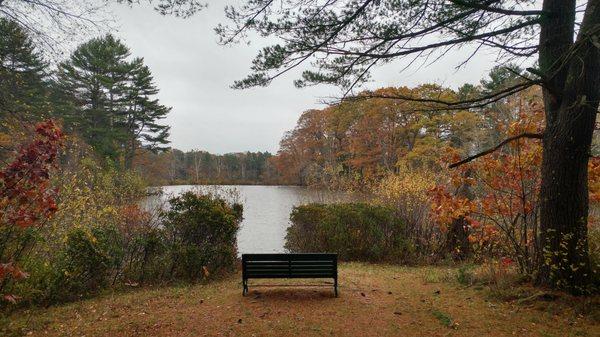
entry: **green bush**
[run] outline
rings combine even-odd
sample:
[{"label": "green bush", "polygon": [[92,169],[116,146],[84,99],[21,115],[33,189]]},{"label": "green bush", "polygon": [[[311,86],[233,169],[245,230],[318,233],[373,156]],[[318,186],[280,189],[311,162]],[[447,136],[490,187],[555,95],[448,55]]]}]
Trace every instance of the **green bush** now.
[{"label": "green bush", "polygon": [[210,195],[199,195],[192,192],[187,192],[169,201],[170,209],[162,214],[167,235],[170,240],[169,245],[172,257],[170,275],[175,278],[197,279],[208,275],[232,270],[236,264],[237,252],[236,235],[239,229],[242,218],[242,206],[238,204],[230,205],[224,200],[218,197]]},{"label": "green bush", "polygon": [[123,254],[120,235],[116,227],[96,227],[91,229],[83,228],[75,228],[68,233],[64,250],[60,253],[56,268],[56,275],[50,285],[47,301],[54,302],[69,300],[95,293],[111,284],[116,269]]},{"label": "green bush", "polygon": [[136,232],[131,239],[131,243],[126,246],[126,255],[122,263],[122,278],[126,283],[133,284],[138,283],[142,284],[147,283],[154,283],[166,279],[168,271],[166,267],[170,262],[170,256],[164,230],[157,228],[145,228]]},{"label": "green bush", "polygon": [[285,248],[292,252],[329,252],[338,253],[340,259],[348,261],[393,262],[400,262],[407,257],[410,247],[403,235],[404,224],[395,214],[394,210],[388,207],[363,203],[344,203],[342,204],[311,204],[295,207],[292,212],[290,218],[292,224],[287,231]]}]

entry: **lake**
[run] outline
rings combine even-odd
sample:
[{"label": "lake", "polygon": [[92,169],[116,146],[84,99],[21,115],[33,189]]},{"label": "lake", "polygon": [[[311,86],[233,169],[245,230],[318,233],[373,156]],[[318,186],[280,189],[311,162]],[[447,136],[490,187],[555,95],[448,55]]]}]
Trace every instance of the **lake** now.
[{"label": "lake", "polygon": [[289,216],[293,206],[314,202],[330,202],[348,200],[348,197],[340,193],[335,193],[296,186],[270,186],[236,185],[203,186],[199,185],[179,185],[175,186],[162,186],[163,194],[159,199],[165,201],[171,196],[177,195],[190,190],[211,191],[223,196],[229,200],[236,200],[244,205],[243,220],[237,236],[239,253],[280,253],[285,252],[284,246],[286,231],[289,225]]}]

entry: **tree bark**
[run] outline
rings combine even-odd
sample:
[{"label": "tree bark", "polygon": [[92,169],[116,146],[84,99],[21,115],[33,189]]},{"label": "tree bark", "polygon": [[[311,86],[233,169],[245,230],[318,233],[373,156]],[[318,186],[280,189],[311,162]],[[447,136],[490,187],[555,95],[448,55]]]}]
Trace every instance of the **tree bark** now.
[{"label": "tree bark", "polygon": [[600,53],[597,44],[600,28],[600,0],[590,0],[575,44],[569,42],[573,35],[575,0],[545,0],[543,9],[549,12],[541,28],[540,40],[540,66],[544,79],[544,100],[546,112],[546,127],[543,140],[542,180],[540,194],[540,251],[537,284],[568,290],[576,294],[585,293],[592,283],[587,236],[588,206],[588,164],[600,93]]}]

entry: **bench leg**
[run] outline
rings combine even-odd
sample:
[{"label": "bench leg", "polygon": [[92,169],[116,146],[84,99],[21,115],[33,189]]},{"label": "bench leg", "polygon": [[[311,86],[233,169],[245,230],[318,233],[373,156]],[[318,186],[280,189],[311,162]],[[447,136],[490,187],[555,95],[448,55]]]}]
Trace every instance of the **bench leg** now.
[{"label": "bench leg", "polygon": [[334,287],[335,297],[338,297],[338,282],[336,277],[334,280]]},{"label": "bench leg", "polygon": [[245,279],[243,281],[243,290],[242,295],[245,296],[248,292],[248,281],[249,280]]}]

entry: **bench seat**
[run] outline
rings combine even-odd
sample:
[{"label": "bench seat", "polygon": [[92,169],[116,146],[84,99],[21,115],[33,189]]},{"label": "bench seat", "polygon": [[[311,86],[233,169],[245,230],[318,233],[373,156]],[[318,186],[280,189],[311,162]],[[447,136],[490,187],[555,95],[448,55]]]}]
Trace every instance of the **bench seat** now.
[{"label": "bench seat", "polygon": [[291,254],[242,254],[242,269],[243,295],[248,294],[248,279],[260,279],[273,278],[277,279],[286,278],[291,278],[295,279],[304,278],[332,278],[334,281],[334,290],[336,298],[337,296],[337,254],[325,253],[295,253]]}]

